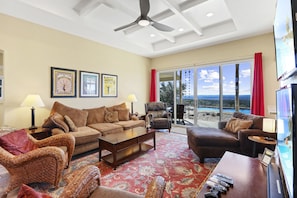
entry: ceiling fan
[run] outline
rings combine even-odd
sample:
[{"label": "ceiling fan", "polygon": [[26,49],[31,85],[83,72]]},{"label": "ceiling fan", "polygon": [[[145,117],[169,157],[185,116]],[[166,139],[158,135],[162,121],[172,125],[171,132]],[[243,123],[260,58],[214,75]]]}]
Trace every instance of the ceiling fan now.
[{"label": "ceiling fan", "polygon": [[140,2],[140,9],[141,15],[133,22],[129,24],[114,29],[114,31],[118,31],[129,27],[137,24],[141,26],[146,26],[150,25],[156,29],[162,31],[169,32],[174,30],[173,28],[163,24],[157,22],[151,19],[148,15],[148,13],[150,9],[150,5],[149,0],[139,0]]}]

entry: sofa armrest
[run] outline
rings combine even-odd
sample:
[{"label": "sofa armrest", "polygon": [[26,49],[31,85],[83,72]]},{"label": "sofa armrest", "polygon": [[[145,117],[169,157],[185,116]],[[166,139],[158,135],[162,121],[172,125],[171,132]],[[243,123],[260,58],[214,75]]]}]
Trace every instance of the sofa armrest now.
[{"label": "sofa armrest", "polygon": [[165,187],[165,179],[161,176],[156,176],[153,180],[149,185],[147,189],[147,191],[145,195],[145,198],[162,198],[164,189]]},{"label": "sofa armrest", "polygon": [[[276,133],[268,133],[261,131],[263,130],[257,129],[243,129],[239,131],[238,132],[238,140],[239,138],[241,152],[246,155],[252,156],[253,154],[253,150],[254,142],[248,139],[248,136],[262,136],[276,138]],[[258,147],[260,148],[257,148],[257,151],[261,150],[262,148]]]}]

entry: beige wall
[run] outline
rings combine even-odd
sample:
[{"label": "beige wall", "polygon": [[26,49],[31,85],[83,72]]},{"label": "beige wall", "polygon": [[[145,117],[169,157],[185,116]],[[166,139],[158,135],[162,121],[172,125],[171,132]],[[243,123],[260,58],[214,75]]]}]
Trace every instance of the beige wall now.
[{"label": "beige wall", "polygon": [[[150,72],[149,67],[150,63],[150,59],[139,56],[110,47],[93,42],[74,36],[33,24],[4,15],[0,15],[0,50],[4,51],[5,100],[0,120],[4,120],[2,124],[19,128],[31,126],[30,108],[19,107],[27,94],[40,94],[46,106],[45,108],[36,108],[36,125],[41,125],[47,116],[54,101],[59,101],[67,105],[79,108],[83,108],[96,107],[104,105],[108,106],[126,101],[126,99],[129,93],[135,93],[138,99],[134,104],[134,110],[144,114],[144,104],[148,99],[149,82]],[[50,98],[50,66],[102,73],[113,74],[118,75],[118,98]]]},{"label": "beige wall", "polygon": [[[103,105],[109,106],[117,103],[126,102],[126,98],[129,93],[135,93],[138,99],[134,104],[134,111],[144,113],[144,103],[148,101],[149,96],[150,69],[155,67],[158,71],[182,67],[186,67],[196,65],[204,65],[232,60],[239,60],[251,58],[255,52],[263,52],[263,57],[265,88],[265,105],[275,106],[275,91],[279,86],[276,80],[276,75],[273,40],[273,35],[269,34],[204,48],[182,53],[152,59],[152,60],[74,36],[16,19],[5,15],[0,15],[0,49],[4,54],[3,60],[5,83],[5,99],[0,108],[0,119],[1,125],[6,125],[18,128],[26,127],[30,126],[30,112],[29,108],[19,106],[27,94],[40,94],[46,106],[45,108],[36,108],[36,125],[41,125],[47,116],[54,101],[59,101],[67,105],[79,108],[84,108],[95,107]],[[119,81],[118,98],[50,98],[50,66],[102,73],[114,74],[118,75]]]},{"label": "beige wall", "polygon": [[272,116],[268,112],[268,106],[275,107],[276,102],[275,99],[275,91],[279,88],[279,84],[276,79],[276,72],[274,44],[273,37],[273,33],[259,36],[226,43],[218,45],[176,54],[156,58],[152,60],[151,68],[155,68],[159,71],[164,70],[175,68],[189,67],[197,65],[197,66],[210,65],[208,64],[220,63],[232,60],[238,60],[249,59],[253,58],[255,52],[262,52],[263,61],[263,65],[265,98],[265,106],[266,116]]}]

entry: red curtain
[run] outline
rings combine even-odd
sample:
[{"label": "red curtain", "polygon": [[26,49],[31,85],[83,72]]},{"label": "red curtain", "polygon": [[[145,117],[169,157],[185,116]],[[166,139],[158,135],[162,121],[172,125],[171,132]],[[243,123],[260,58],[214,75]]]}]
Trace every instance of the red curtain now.
[{"label": "red curtain", "polygon": [[263,79],[262,60],[262,53],[255,53],[254,60],[254,77],[253,81],[252,100],[251,113],[257,115],[259,115],[264,116],[265,112],[264,103],[264,86]]},{"label": "red curtain", "polygon": [[151,71],[151,80],[150,95],[150,102],[156,102],[156,71],[157,70],[153,69]]}]

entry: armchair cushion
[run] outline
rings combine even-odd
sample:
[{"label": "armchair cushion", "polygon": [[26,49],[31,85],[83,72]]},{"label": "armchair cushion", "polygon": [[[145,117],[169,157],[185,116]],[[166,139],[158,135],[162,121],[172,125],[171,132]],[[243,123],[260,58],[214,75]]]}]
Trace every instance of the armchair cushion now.
[{"label": "armchair cushion", "polygon": [[27,132],[23,129],[21,130],[19,130],[12,132],[0,137],[0,146],[2,147],[9,152],[14,155],[19,155],[25,153],[26,153],[37,148],[39,148],[31,141],[30,141],[27,135]]},{"label": "armchair cushion", "polygon": [[157,111],[148,111],[148,114],[151,114],[153,118],[166,118],[167,116],[167,112],[163,110],[159,110]]},{"label": "armchair cushion", "polygon": [[53,198],[50,195],[43,193],[35,191],[34,189],[24,184],[23,183],[18,193],[17,198]]}]

